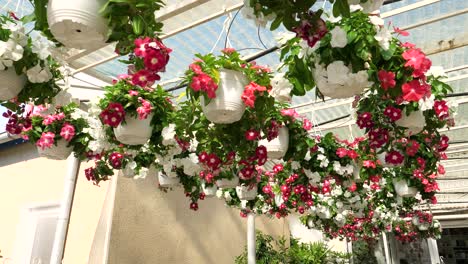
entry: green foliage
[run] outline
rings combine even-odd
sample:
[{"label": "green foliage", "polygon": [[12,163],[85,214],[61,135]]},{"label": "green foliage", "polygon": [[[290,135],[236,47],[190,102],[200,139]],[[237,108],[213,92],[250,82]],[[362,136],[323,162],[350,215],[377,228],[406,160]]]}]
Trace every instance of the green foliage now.
[{"label": "green foliage", "polygon": [[[272,236],[264,234],[257,230],[256,237],[256,261],[260,264],[308,264],[343,263],[347,263],[351,256],[347,254],[332,251],[324,242],[304,243],[299,243],[299,241],[291,237],[290,246],[288,247],[287,242],[283,237],[276,241]],[[235,264],[247,264],[247,252],[245,249],[242,254],[236,257]]]},{"label": "green foliage", "polygon": [[135,39],[145,36],[153,37],[160,33],[162,28],[162,23],[156,21],[154,13],[164,6],[164,2],[160,0],[110,0],[101,8],[100,13],[107,19],[109,29],[107,42],[118,42],[116,48],[120,55],[124,55],[132,52],[134,47],[133,43]]}]

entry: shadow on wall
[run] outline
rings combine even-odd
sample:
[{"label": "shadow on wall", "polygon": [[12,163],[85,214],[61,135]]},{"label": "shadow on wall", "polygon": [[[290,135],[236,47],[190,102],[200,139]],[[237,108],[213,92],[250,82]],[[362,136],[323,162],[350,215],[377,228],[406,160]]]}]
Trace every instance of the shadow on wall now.
[{"label": "shadow on wall", "polygon": [[[18,161],[25,162],[29,160],[34,159],[39,157],[36,146],[33,145],[26,142],[26,143],[19,144],[10,146],[9,147],[4,149],[0,149],[0,167],[11,165],[20,162]],[[14,151],[11,151],[11,148],[15,148]]]},{"label": "shadow on wall", "polygon": [[[242,252],[246,244],[246,219],[241,218],[238,211],[225,206],[223,202],[216,198],[209,198],[199,203],[200,209],[196,212],[189,209],[189,203],[182,190],[178,189],[168,193],[164,193],[159,190],[157,180],[155,176],[140,180],[118,178],[108,260],[108,264],[152,264],[156,263],[173,264],[206,264],[233,263],[236,256]],[[257,216],[257,228],[268,234],[276,236],[289,236],[289,231],[284,220],[275,220]]]}]

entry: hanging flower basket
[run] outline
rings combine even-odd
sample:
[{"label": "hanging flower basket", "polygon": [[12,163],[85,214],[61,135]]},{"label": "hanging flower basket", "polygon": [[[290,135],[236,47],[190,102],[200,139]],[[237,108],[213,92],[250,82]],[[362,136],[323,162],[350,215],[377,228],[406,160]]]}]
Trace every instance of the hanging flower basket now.
[{"label": "hanging flower basket", "polygon": [[49,148],[47,148],[43,149],[38,147],[38,152],[41,157],[44,157],[49,159],[60,160],[64,160],[68,158],[68,157],[72,152],[72,147],[68,147],[68,142],[62,139],[57,141],[57,146],[54,145]]},{"label": "hanging flower basket", "polygon": [[393,180],[393,184],[395,188],[396,193],[400,196],[403,197],[413,197],[416,195],[417,191],[418,190],[414,187],[409,187],[406,181],[404,180]]},{"label": "hanging flower basket", "polygon": [[216,185],[220,188],[235,188],[239,183],[239,177],[235,175],[234,174],[232,179],[225,179],[227,178],[220,179],[216,181]]},{"label": "hanging flower basket", "polygon": [[288,149],[289,145],[289,131],[287,127],[280,127],[278,137],[270,141],[266,139],[260,141],[259,144],[265,146],[267,149],[267,157],[270,159],[282,159],[286,153]]},{"label": "hanging flower basket", "polygon": [[118,127],[114,128],[114,132],[116,139],[120,142],[124,144],[131,145],[141,145],[146,143],[150,139],[152,132],[152,127],[150,123],[154,114],[150,114],[146,119],[141,120],[137,118],[133,117],[126,117],[126,124],[120,124]]},{"label": "hanging flower basket", "polygon": [[20,75],[17,75],[14,68],[12,67],[11,67],[3,71],[0,71],[0,83],[2,84],[0,87],[0,100],[3,101],[9,100],[17,96],[23,88],[26,83],[26,77],[24,74]]},{"label": "hanging flower basket", "polygon": [[229,124],[238,121],[242,118],[246,107],[241,98],[244,88],[249,82],[242,72],[225,69],[219,69],[220,79],[216,93],[216,98],[214,98],[205,106],[204,97],[201,97],[201,103],[203,111],[207,118],[209,120],[214,123],[221,124]]},{"label": "hanging flower basket", "polygon": [[202,185],[203,193],[204,193],[206,197],[212,197],[216,195],[217,190],[217,186],[215,185],[210,186],[206,186],[206,185],[204,182]]},{"label": "hanging flower basket", "polygon": [[412,134],[416,134],[422,131],[425,125],[426,125],[425,118],[422,111],[418,110],[413,112],[408,116],[404,113],[402,115],[401,119],[397,120],[395,124],[401,127],[405,127],[408,128],[405,133],[407,135]]},{"label": "hanging flower basket", "polygon": [[179,179],[177,178],[173,178],[169,177],[161,172],[156,173],[158,174],[159,186],[162,187],[166,187],[164,188],[170,187],[174,187],[178,185],[179,183]]},{"label": "hanging flower basket", "polygon": [[368,75],[366,71],[360,71],[356,73],[349,73],[345,75],[341,78],[335,78],[335,76],[330,76],[331,72],[335,72],[337,68],[342,70],[340,71],[350,71],[348,66],[341,61],[336,61],[327,66],[320,64],[316,64],[312,70],[312,74],[316,83],[317,87],[323,95],[334,99],[341,98],[348,98],[357,95],[361,94],[365,89],[371,85],[368,81]]},{"label": "hanging flower basket", "polygon": [[413,224],[421,231],[427,231],[429,229],[430,225],[430,223],[424,222],[426,223],[422,223],[419,221],[419,217],[415,216],[414,216],[412,220]]},{"label": "hanging flower basket", "polygon": [[252,187],[251,186],[247,186],[243,185],[241,186],[237,186],[236,189],[237,196],[238,196],[240,200],[253,200],[256,198],[257,194],[257,187],[256,185]]},{"label": "hanging flower basket", "polygon": [[108,0],[92,0],[94,1],[84,0],[65,1],[61,0],[49,0],[47,8],[47,18],[50,29],[55,38],[69,48],[84,49],[95,49],[104,45],[107,39],[108,28],[106,20],[100,15],[99,11]]}]

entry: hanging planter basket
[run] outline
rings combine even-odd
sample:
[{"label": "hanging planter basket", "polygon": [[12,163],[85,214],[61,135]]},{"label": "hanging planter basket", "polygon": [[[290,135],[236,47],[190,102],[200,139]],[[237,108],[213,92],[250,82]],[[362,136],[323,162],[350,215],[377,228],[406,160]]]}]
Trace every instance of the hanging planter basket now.
[{"label": "hanging planter basket", "polygon": [[124,144],[131,145],[141,145],[146,143],[150,139],[152,132],[152,128],[151,124],[150,124],[154,114],[150,114],[146,119],[141,120],[137,118],[133,117],[125,117],[126,124],[121,124],[117,127],[113,129],[116,139],[120,142]]},{"label": "hanging planter basket", "polygon": [[25,85],[27,80],[26,76],[24,74],[18,75],[13,67],[11,67],[3,71],[0,71],[0,100],[3,101],[9,100],[17,96],[21,91]]},{"label": "hanging planter basket", "polygon": [[404,113],[403,113],[401,118],[395,122],[395,124],[401,127],[406,127],[405,135],[407,136],[411,134],[413,135],[418,133],[421,132],[426,124],[425,118],[422,111],[418,110],[413,112],[408,116]]},{"label": "hanging planter basket", "polygon": [[107,0],[75,0],[71,1],[57,0],[49,0],[47,8],[47,18],[50,29],[55,38],[69,48],[84,49],[96,49],[105,45],[108,32],[107,21],[99,14],[99,10],[103,7]]},{"label": "hanging planter basket", "polygon": [[234,174],[232,179],[228,179],[224,178],[222,179],[216,180],[216,185],[220,188],[234,188],[239,185],[239,180],[238,176],[235,175]]},{"label": "hanging planter basket", "polygon": [[63,160],[67,159],[70,154],[71,154],[73,150],[72,147],[68,147],[68,142],[62,139],[61,139],[57,141],[57,146],[53,145],[49,148],[45,148],[44,150],[38,147],[38,150],[39,156],[44,157],[50,159],[59,160]]},{"label": "hanging planter basket", "polygon": [[217,190],[217,186],[215,185],[210,186],[206,186],[206,185],[204,182],[202,185],[203,194],[204,193],[206,197],[212,197],[216,195]]},{"label": "hanging planter basket", "polygon": [[205,106],[204,97],[201,97],[201,105],[204,113],[208,120],[217,124],[229,124],[240,120],[245,112],[245,106],[241,98],[244,88],[249,82],[242,72],[225,69],[219,69],[220,79],[216,93],[216,98],[214,98]]},{"label": "hanging planter basket", "polygon": [[256,198],[257,194],[257,187],[256,185],[252,187],[251,186],[247,186],[243,185],[241,186],[237,186],[236,189],[237,196],[238,196],[240,200],[253,200]]},{"label": "hanging planter basket", "polygon": [[419,217],[415,216],[414,216],[412,220],[412,223],[421,231],[427,231],[429,229],[430,225],[429,223],[422,223],[419,221]]},{"label": "hanging planter basket", "polygon": [[267,157],[270,159],[282,159],[286,153],[288,149],[289,145],[289,131],[287,127],[280,127],[278,137],[270,141],[266,139],[260,141],[259,144],[265,146],[267,149]]},{"label": "hanging planter basket", "polygon": [[166,188],[169,187],[174,187],[178,185],[179,183],[179,179],[177,178],[173,178],[169,177],[161,172],[159,170],[157,174],[158,176],[159,186],[162,187]]},{"label": "hanging planter basket", "polygon": [[395,188],[396,193],[400,196],[403,197],[414,197],[417,193],[417,189],[414,187],[409,187],[406,181],[407,180],[393,180],[393,184]]},{"label": "hanging planter basket", "polygon": [[362,93],[366,87],[366,85],[357,85],[350,83],[345,83],[344,85],[340,84],[331,83],[328,78],[326,69],[322,66],[317,66],[323,69],[312,68],[312,73],[317,87],[323,95],[335,99],[345,98],[349,98]]}]

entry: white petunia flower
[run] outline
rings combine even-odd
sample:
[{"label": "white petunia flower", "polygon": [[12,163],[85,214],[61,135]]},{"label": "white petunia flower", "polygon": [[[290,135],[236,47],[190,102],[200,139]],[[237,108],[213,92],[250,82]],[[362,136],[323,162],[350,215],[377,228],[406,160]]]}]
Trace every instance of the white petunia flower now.
[{"label": "white petunia flower", "polygon": [[161,133],[163,138],[162,143],[165,146],[173,145],[177,145],[177,141],[175,139],[176,134],[175,131],[175,124],[168,124],[170,125],[164,128],[163,129]]},{"label": "white petunia flower", "polygon": [[304,160],[309,161],[310,161],[311,157],[310,151],[307,151],[306,156],[305,154]]},{"label": "white petunia flower", "polygon": [[347,33],[341,27],[337,26],[330,31],[332,37],[331,38],[331,46],[335,48],[342,48],[346,46],[347,44]]},{"label": "white petunia flower", "polygon": [[2,59],[4,59],[16,61],[20,60],[23,56],[23,51],[24,53],[23,47],[12,40],[10,38],[7,42],[1,41],[0,42],[0,55]]},{"label": "white petunia flower", "polygon": [[380,47],[385,50],[388,50],[390,46],[390,41],[392,38],[391,32],[385,27],[379,27],[377,31],[377,33],[374,37],[378,42]]},{"label": "white petunia flower", "polygon": [[2,71],[8,68],[13,66],[13,61],[9,59],[0,58],[0,71]]},{"label": "white petunia flower", "polygon": [[292,88],[293,90],[293,86],[289,81],[289,80],[285,78],[284,73],[278,73],[272,78],[271,83],[272,88],[270,92],[270,95],[274,97],[277,101],[283,102],[287,102],[291,101],[291,95],[290,95]]},{"label": "white petunia flower", "polygon": [[232,199],[232,197],[229,192],[225,192],[224,195],[224,199],[228,202],[230,202]]},{"label": "white petunia flower", "polygon": [[442,66],[431,66],[429,70],[426,73],[427,76],[432,76],[436,78],[441,77],[447,77],[447,75],[444,70]]},{"label": "white petunia flower", "polygon": [[55,46],[53,42],[49,41],[45,36],[39,35],[33,39],[32,46],[32,51],[37,54],[40,59],[44,60],[51,55],[50,48]]},{"label": "white petunia flower", "polygon": [[38,63],[37,65],[29,69],[28,69],[26,73],[29,81],[33,83],[43,83],[48,81],[52,79],[53,75],[52,74],[49,70],[48,67],[42,68]]},{"label": "white petunia flower", "polygon": [[383,26],[384,24],[384,20],[378,16],[370,16],[369,19],[372,24],[376,26]]},{"label": "white petunia flower", "polygon": [[423,111],[423,112],[428,110],[432,110],[432,109],[434,106],[434,102],[435,98],[433,94],[430,94],[432,95],[426,98],[423,98],[419,99],[418,103],[419,105],[419,110]]}]

